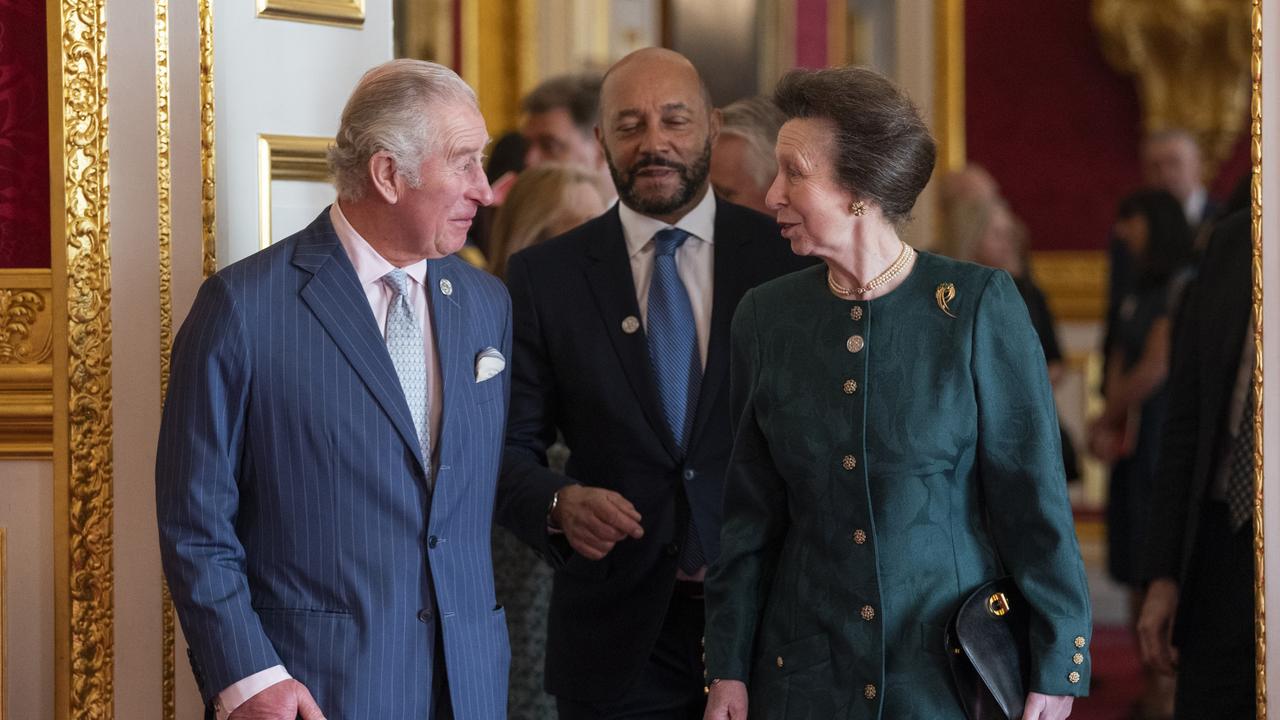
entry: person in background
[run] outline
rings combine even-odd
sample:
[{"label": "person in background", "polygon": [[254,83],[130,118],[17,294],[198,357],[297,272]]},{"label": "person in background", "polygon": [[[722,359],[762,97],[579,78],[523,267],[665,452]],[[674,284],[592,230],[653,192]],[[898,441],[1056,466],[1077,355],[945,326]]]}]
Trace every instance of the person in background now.
[{"label": "person in background", "polygon": [[[1002,200],[977,197],[955,204],[948,215],[947,234],[956,249],[955,258],[1003,270],[1010,274],[1026,306],[1044,353],[1051,384],[1056,388],[1064,376],[1063,356],[1057,335],[1055,321],[1043,291],[1036,285],[1029,271],[1027,232],[1025,227]],[[1064,469],[1067,479],[1071,481],[1079,479],[1080,470],[1074,442],[1059,419]]]},{"label": "person in background", "polygon": [[1034,330],[1008,273],[913,250],[898,235],[935,167],[935,144],[914,106],[890,81],[865,67],[789,72],[774,96],[787,118],[777,142],[779,172],[767,196],[794,254],[819,257],[824,263],[760,285],[744,296],[732,323],[731,414],[737,429],[725,490],[721,553],[707,579],[706,659],[710,690],[706,720],[845,718],[963,720],[966,716],[944,652],[944,628],[963,600],[985,583],[1010,574],[1025,597],[1029,621],[1029,673],[1024,720],[1063,720],[1089,685],[1090,602],[1063,475],[1052,393]]},{"label": "person in background", "polygon": [[[552,570],[536,553],[505,528],[495,525],[493,535],[495,584],[498,602],[505,607],[512,652],[508,716],[522,720],[556,720],[555,700],[544,689],[543,664],[546,647],[547,616],[552,588]],[[494,263],[491,270],[500,277],[505,278],[508,258],[511,254],[559,235],[604,212],[604,199],[595,176],[576,166],[542,164],[524,171],[517,178],[499,212],[494,228]],[[567,447],[558,442],[547,450],[549,469],[563,473],[568,456]]]},{"label": "person in background", "polygon": [[505,279],[508,259],[512,254],[564,233],[605,211],[605,192],[600,189],[597,177],[579,166],[551,164],[542,164],[522,172],[513,184],[495,220],[491,272]]},{"label": "person in background", "polygon": [[[1133,261],[1134,278],[1131,289],[1119,301],[1119,307],[1109,310],[1116,320],[1104,378],[1105,409],[1089,426],[1089,449],[1097,458],[1111,465],[1107,512],[1108,568],[1113,579],[1130,588],[1130,612],[1136,624],[1144,578],[1143,561],[1154,506],[1162,483],[1156,474],[1161,435],[1169,394],[1165,388],[1170,359],[1171,331],[1179,300],[1192,274],[1193,250],[1191,234],[1180,202],[1164,190],[1142,190],[1121,201],[1114,232]],[[1156,717],[1168,717],[1172,689],[1166,679],[1150,672],[1141,711]]]},{"label": "person in background", "polygon": [[[604,151],[594,135],[600,112],[601,77],[593,72],[552,77],[539,84],[522,101],[523,118],[519,130],[526,143],[524,166],[532,168],[544,163],[572,164],[598,176],[600,187],[612,194],[612,184]],[[609,196],[607,205],[614,200]]]},{"label": "person in background", "polygon": [[1149,582],[1137,626],[1143,661],[1150,667],[1177,678],[1173,716],[1179,720],[1242,720],[1255,718],[1254,555],[1253,551],[1255,338],[1253,334],[1250,215],[1247,206],[1217,224],[1175,330],[1169,385],[1178,391],[1170,394],[1157,465],[1150,532],[1146,546],[1145,576]]},{"label": "person in background", "polygon": [[723,108],[721,132],[713,148],[710,169],[710,180],[716,194],[727,201],[748,207],[768,215],[773,214],[765,202],[765,195],[777,171],[774,149],[778,131],[785,119],[770,98],[755,96],[736,101]]},{"label": "person in background", "polygon": [[[702,652],[703,576],[718,553],[723,479],[731,442],[728,397],[729,321],[744,291],[805,264],[788,252],[771,218],[717,198],[709,189],[708,170],[720,118],[695,67],[677,52],[650,47],[629,54],[610,69],[602,84],[599,135],[620,200],[605,213],[561,236],[516,253],[508,260],[507,283],[513,295],[515,346],[512,406],[497,504],[497,520],[556,567],[548,624],[545,686],[556,697],[560,720],[660,719],[689,720],[700,717],[704,705]],[[571,454],[563,474],[548,468],[547,450],[560,432]]]},{"label": "person in background", "polygon": [[1190,132],[1180,127],[1150,133],[1143,141],[1140,157],[1143,178],[1148,187],[1165,190],[1179,202],[1194,239],[1200,239],[1201,233],[1209,227],[1216,218],[1219,206],[1209,195],[1203,180],[1204,167],[1198,142]]}]

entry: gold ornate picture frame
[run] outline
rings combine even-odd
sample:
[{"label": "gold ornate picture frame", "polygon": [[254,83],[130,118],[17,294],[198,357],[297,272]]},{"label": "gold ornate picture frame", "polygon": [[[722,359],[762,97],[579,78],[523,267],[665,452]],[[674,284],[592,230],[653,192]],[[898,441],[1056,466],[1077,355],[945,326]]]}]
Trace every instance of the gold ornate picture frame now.
[{"label": "gold ornate picture frame", "polygon": [[360,28],[363,24],[365,19],[365,0],[257,0],[257,17],[264,18]]},{"label": "gold ornate picture frame", "polygon": [[272,182],[278,180],[291,180],[328,183],[331,179],[327,158],[328,147],[334,142],[331,138],[306,136],[260,134],[258,138],[259,234],[259,244],[262,249],[268,247],[272,241]]}]

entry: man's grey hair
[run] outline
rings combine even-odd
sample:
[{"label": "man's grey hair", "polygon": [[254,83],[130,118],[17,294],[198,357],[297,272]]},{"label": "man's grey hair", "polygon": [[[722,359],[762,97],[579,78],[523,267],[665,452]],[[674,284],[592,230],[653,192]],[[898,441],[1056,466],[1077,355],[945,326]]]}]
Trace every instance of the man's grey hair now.
[{"label": "man's grey hair", "polygon": [[478,108],[474,91],[452,70],[439,64],[413,59],[397,59],[374,67],[363,75],[344,107],[335,143],[329,149],[328,158],[339,200],[357,201],[363,197],[369,180],[368,161],[378,152],[387,152],[394,160],[398,172],[412,188],[420,185],[419,168],[427,155],[438,143],[437,128],[433,121],[446,106],[465,105]]},{"label": "man's grey hair", "polygon": [[556,76],[545,80],[532,90],[522,101],[522,110],[529,114],[540,114],[562,109],[568,113],[573,124],[584,137],[593,138],[593,129],[598,123],[602,77],[593,73],[581,73]]},{"label": "man's grey hair", "polygon": [[1144,146],[1171,141],[1180,141],[1185,143],[1198,157],[1200,153],[1200,146],[1198,138],[1190,131],[1181,127],[1168,127],[1149,132],[1143,139]]},{"label": "man's grey hair", "polygon": [[752,96],[735,101],[722,109],[721,135],[732,135],[742,138],[747,144],[753,179],[759,187],[768,188],[777,172],[777,164],[774,150],[778,132],[786,118],[770,98],[759,96]]}]

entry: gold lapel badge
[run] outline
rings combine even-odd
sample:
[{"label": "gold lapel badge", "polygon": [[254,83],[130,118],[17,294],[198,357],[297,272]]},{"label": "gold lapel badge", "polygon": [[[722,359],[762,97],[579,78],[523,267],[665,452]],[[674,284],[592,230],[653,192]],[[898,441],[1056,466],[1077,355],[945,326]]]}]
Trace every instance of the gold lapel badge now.
[{"label": "gold lapel badge", "polygon": [[953,318],[958,318],[950,309],[949,304],[956,296],[956,289],[954,284],[950,282],[945,282],[938,285],[935,292],[935,299],[940,309],[947,315]]}]

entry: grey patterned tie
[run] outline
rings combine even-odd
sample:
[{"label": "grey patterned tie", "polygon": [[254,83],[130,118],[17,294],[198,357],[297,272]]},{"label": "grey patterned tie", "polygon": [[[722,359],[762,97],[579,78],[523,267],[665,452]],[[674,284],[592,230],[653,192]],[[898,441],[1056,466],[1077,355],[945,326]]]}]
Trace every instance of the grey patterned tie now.
[{"label": "grey patterned tie", "polygon": [[1229,463],[1226,497],[1231,528],[1233,532],[1238,531],[1246,525],[1252,517],[1254,502],[1254,405],[1255,393],[1251,377],[1248,391],[1237,426],[1237,431],[1231,441],[1228,459]]},{"label": "grey patterned tie", "polygon": [[414,314],[408,295],[408,277],[404,270],[398,268],[389,272],[382,278],[394,294],[387,316],[385,332],[385,338],[389,354],[398,376],[417,432],[424,460],[430,458],[430,431],[427,419],[429,403],[427,385],[425,351],[421,327]]}]

